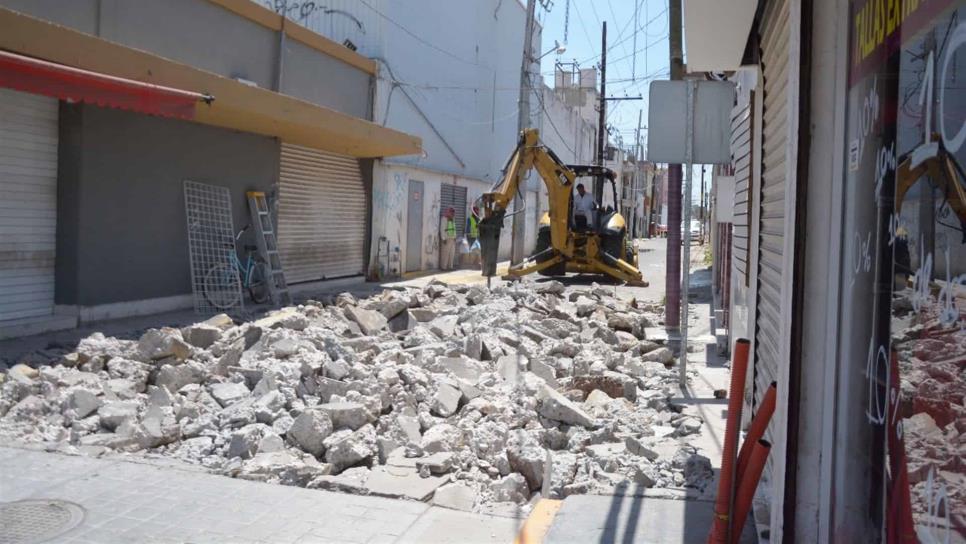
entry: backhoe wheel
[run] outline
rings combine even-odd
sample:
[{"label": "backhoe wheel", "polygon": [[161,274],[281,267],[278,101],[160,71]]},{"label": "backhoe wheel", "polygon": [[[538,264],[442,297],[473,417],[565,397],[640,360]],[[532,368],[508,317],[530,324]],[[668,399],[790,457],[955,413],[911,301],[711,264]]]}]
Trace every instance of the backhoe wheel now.
[{"label": "backhoe wheel", "polygon": [[[551,239],[549,227],[541,227],[538,231],[536,246],[534,256],[538,255],[542,252],[551,247]],[[566,274],[566,264],[561,262],[537,273],[543,276],[558,276]],[[553,253],[548,253],[547,255],[535,258],[539,264],[553,257]]]},{"label": "backhoe wheel", "polygon": [[604,235],[601,240],[601,250],[616,259],[621,259],[622,257],[623,235]]},{"label": "backhoe wheel", "polygon": [[625,253],[623,259],[627,262],[631,264],[636,268],[638,265],[638,257],[633,241],[629,240],[625,240]]}]

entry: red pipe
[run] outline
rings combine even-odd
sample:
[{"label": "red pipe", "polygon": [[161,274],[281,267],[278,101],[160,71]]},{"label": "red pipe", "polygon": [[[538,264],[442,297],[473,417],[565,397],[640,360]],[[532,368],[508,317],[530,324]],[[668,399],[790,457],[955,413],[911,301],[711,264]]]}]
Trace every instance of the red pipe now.
[{"label": "red pipe", "polygon": [[754,444],[762,438],[776,407],[777,384],[772,382],[765,395],[759,408],[752,421],[744,442],[738,456],[736,478],[739,483],[743,480],[743,475],[747,468],[749,460]]},{"label": "red pipe", "polygon": [[751,509],[752,501],[771,447],[770,443],[765,440],[758,440],[752,448],[746,472],[738,484],[734,507],[734,522],[730,542],[736,544],[740,541],[740,536]]},{"label": "red pipe", "polygon": [[727,544],[730,524],[729,517],[731,510],[735,477],[735,460],[743,399],[743,394],[750,348],[750,342],[746,339],[739,339],[735,342],[728,403],[728,415],[724,439],[721,468],[719,474],[717,495],[714,520],[708,539],[709,544]]}]

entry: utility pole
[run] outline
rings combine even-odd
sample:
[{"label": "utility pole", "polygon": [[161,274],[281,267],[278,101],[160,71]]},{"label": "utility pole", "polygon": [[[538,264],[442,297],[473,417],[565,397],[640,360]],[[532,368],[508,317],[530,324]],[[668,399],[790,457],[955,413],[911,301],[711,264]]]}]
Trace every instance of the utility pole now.
[{"label": "utility pole", "polygon": [[656,189],[657,169],[656,165],[652,164],[650,188],[650,208],[649,213],[646,219],[647,223],[646,229],[648,238],[652,237],[652,234],[650,230],[650,226],[652,219],[656,226],[656,216],[655,212],[656,204]]},{"label": "utility pole", "polygon": [[[678,164],[668,164],[668,213],[666,267],[666,295],[665,324],[673,349],[679,347],[681,292],[681,274],[682,224],[681,220],[682,208],[682,166]],[[682,0],[669,0],[669,43],[671,80],[683,80],[682,9]]]},{"label": "utility pole", "polygon": [[[606,129],[605,125],[606,119],[606,33],[606,21],[602,22],[601,73],[601,77],[599,107],[599,117],[597,139],[596,162],[598,166],[604,166],[604,146]],[[603,179],[599,177],[595,180],[594,197],[599,206],[602,202],[603,186]]]},{"label": "utility pole", "polygon": [[[530,76],[530,67],[533,61],[533,54],[532,47],[536,0],[528,0],[526,22],[520,79],[520,92],[518,106],[518,135],[530,125],[530,97],[532,84]],[[526,225],[526,213],[518,213],[523,210],[524,205],[523,200],[518,194],[514,199],[511,233],[511,264],[517,264],[523,261],[524,252]],[[521,179],[521,191],[525,196],[527,188]]]},{"label": "utility pole", "polygon": [[[639,108],[639,113],[638,124],[636,134],[635,178],[633,198],[635,212],[636,217],[637,204],[638,198],[644,199],[643,194],[643,189],[641,186],[641,162],[642,152],[641,141],[640,137],[642,124],[642,114],[643,110]],[[643,214],[646,218],[647,210],[642,201],[642,208]],[[638,222],[635,216],[635,232]]]}]

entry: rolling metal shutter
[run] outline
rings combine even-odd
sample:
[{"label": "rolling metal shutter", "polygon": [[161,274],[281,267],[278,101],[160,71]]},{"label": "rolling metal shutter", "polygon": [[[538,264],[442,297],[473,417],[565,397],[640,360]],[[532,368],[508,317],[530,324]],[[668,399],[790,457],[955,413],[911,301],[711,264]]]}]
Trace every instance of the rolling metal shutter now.
[{"label": "rolling metal shutter", "polygon": [[58,101],[52,98],[0,88],[0,200],[0,321],[52,315],[54,306],[54,281],[56,238],[56,208],[58,133]]},{"label": "rolling metal shutter", "polygon": [[467,215],[467,208],[466,204],[467,192],[467,188],[448,184],[441,184],[440,214],[440,218],[450,206],[455,209],[455,220],[457,231],[457,238],[463,236],[465,228]]},{"label": "rolling metal shutter", "polygon": [[366,232],[366,193],[358,161],[353,158],[330,154],[295,145],[283,143],[281,147],[278,216],[279,250],[287,282],[295,283],[358,275],[364,273],[364,252]]},{"label": "rolling metal shutter", "polygon": [[734,216],[733,221],[733,248],[734,266],[746,287],[749,285],[750,235],[751,207],[753,202],[751,189],[750,191],[753,154],[752,147],[752,130],[751,113],[754,102],[753,92],[748,104],[740,104],[733,109],[731,125],[731,141],[732,163],[735,179]]},{"label": "rolling metal shutter", "polygon": [[[789,16],[788,0],[780,0],[769,3],[763,18],[761,42],[764,97],[762,147],[762,184],[759,201],[760,206],[756,334],[754,375],[754,406],[756,411],[771,382],[776,381],[781,353],[781,332],[783,328],[781,301],[785,217],[786,151],[788,113],[787,102],[788,98]],[[769,456],[766,473],[770,473],[773,456]],[[771,442],[772,438],[769,430],[764,437]]]}]

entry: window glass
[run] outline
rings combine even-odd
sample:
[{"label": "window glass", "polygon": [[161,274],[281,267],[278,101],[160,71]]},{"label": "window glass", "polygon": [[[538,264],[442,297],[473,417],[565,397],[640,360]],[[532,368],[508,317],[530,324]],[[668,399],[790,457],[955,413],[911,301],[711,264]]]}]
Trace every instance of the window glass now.
[{"label": "window glass", "polygon": [[962,542],[966,537],[966,173],[966,1],[869,0],[851,2],[843,239],[840,363],[837,393],[833,530],[837,540],[907,542]]}]

